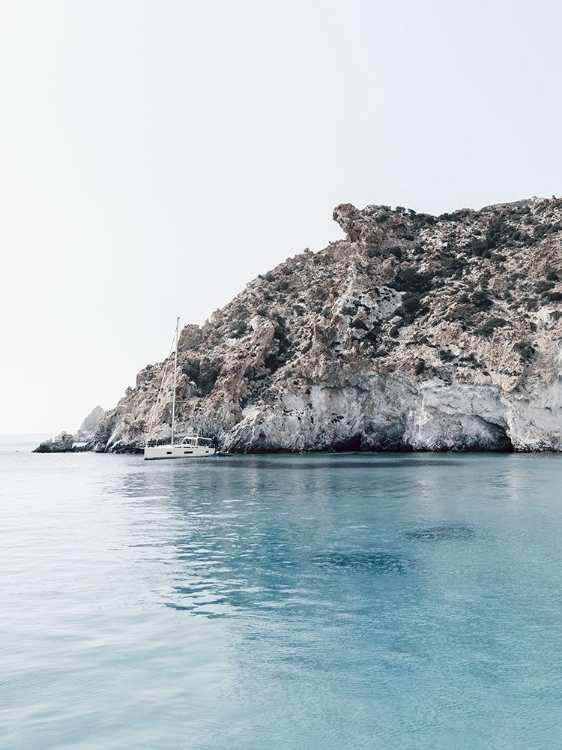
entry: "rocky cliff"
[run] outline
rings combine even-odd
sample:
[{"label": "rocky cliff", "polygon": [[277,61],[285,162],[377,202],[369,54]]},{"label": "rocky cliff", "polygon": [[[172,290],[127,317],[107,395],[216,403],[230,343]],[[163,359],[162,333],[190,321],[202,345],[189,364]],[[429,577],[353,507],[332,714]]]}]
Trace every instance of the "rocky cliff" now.
[{"label": "rocky cliff", "polygon": [[[562,198],[491,206],[478,211],[464,209],[436,217],[397,207],[369,206],[361,211],[348,204],[337,206],[333,217],[348,235],[319,252],[299,254],[249,283],[243,292],[202,326],[189,325],[180,333],[177,387],[179,431],[214,436],[222,449],[234,451],[371,450],[562,450]],[[143,369],[114,410],[105,413],[91,446],[98,451],[130,451],[141,445],[149,428],[152,436],[164,440],[170,433],[172,366],[170,360]]]},{"label": "rocky cliff", "polygon": [[56,453],[79,452],[90,449],[99,426],[106,412],[98,405],[88,414],[75,435],[63,431],[53,438],[50,438],[40,443],[38,447],[32,452],[36,453]]}]

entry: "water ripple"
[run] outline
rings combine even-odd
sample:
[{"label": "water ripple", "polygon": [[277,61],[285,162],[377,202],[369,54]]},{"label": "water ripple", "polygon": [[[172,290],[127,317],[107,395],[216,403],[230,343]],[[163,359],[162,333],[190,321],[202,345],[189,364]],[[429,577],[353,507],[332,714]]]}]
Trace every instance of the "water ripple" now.
[{"label": "water ripple", "polygon": [[562,748],[562,614],[560,541],[562,537],[561,456],[243,456],[213,461],[147,465],[139,457],[75,454],[50,457],[19,453],[7,458],[0,453],[0,587],[2,643],[0,686],[0,746],[16,750],[43,748],[201,750],[283,748],[379,750],[390,748]]}]

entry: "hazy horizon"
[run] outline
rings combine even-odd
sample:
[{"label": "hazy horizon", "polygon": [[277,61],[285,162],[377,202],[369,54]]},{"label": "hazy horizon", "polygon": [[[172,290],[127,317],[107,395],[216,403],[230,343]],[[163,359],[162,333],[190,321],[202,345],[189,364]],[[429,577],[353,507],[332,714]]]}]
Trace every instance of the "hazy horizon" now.
[{"label": "hazy horizon", "polygon": [[73,432],[96,404],[112,409],[142,367],[167,355],[175,321],[201,323],[241,291],[247,282],[307,247],[316,251],[344,234],[332,220],[332,208],[339,203],[401,205],[431,213],[562,193],[562,155],[558,146],[562,110],[556,81],[562,55],[557,37],[561,12],[553,1],[517,8],[505,1],[453,4],[438,0],[426,4],[289,0],[267,4],[251,0],[202,4],[188,1],[120,0],[6,0],[0,11],[0,138],[2,221],[0,240],[5,253],[1,300],[2,346],[0,432],[4,434]]},{"label": "hazy horizon", "polygon": [[0,434],[0,445],[38,445],[38,443],[50,438],[54,437],[54,433],[50,432],[45,433],[26,433],[4,434]]}]

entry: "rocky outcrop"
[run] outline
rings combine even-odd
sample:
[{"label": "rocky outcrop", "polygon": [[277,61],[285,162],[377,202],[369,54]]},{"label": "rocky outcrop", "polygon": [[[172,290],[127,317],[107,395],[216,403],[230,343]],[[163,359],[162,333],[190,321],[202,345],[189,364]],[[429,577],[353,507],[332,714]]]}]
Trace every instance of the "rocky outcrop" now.
[{"label": "rocky outcrop", "polygon": [[69,433],[64,431],[53,438],[48,439],[42,442],[33,452],[38,453],[61,453],[74,452],[74,437]]},{"label": "rocky outcrop", "polygon": [[65,431],[63,431],[55,437],[42,442],[33,452],[40,453],[59,453],[78,452],[92,449],[94,440],[104,416],[105,412],[102,407],[98,405],[87,416],[82,423],[77,433],[73,435]]},{"label": "rocky outcrop", "polygon": [[[184,327],[178,347],[177,410],[179,431],[213,436],[222,449],[233,451],[388,450],[562,450],[562,198],[491,206],[479,211],[465,209],[436,217],[397,207],[369,206],[360,211],[348,203],[337,207],[333,216],[348,235],[319,252],[299,254],[249,283],[244,291],[203,325]],[[97,451],[121,451],[137,449],[148,434],[157,439],[170,437],[172,362],[168,360],[142,370],[115,409],[104,414],[92,441]]]}]

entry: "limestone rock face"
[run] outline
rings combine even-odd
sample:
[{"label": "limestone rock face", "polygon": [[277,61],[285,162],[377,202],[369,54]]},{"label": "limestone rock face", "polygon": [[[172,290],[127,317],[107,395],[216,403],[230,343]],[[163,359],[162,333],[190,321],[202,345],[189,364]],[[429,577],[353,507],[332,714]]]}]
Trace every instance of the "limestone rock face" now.
[{"label": "limestone rock face", "polygon": [[75,436],[75,440],[78,442],[85,442],[91,440],[95,434],[105,413],[104,409],[98,405],[92,410],[84,420]]},{"label": "limestone rock face", "polygon": [[[179,432],[213,436],[222,449],[232,451],[388,450],[562,450],[562,198],[493,205],[479,211],[465,209],[436,217],[401,208],[337,206],[333,216],[348,235],[319,252],[299,254],[249,283],[246,289],[202,326],[185,326],[178,346],[177,411]],[[172,360],[143,369],[116,407],[101,418],[93,443],[97,451],[137,450],[148,434],[154,439],[170,437]]]}]

